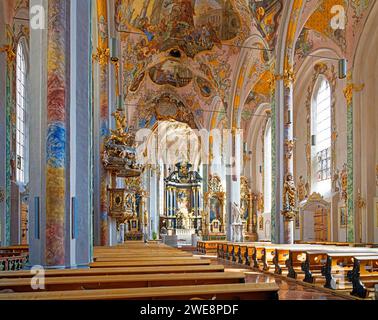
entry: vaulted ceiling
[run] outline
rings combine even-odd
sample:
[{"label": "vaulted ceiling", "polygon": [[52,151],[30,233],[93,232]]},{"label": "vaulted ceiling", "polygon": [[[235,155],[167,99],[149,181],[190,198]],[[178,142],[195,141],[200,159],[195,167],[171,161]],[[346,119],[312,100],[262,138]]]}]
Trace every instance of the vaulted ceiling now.
[{"label": "vaulted ceiling", "polygon": [[[247,95],[244,91],[247,78],[251,80],[247,88],[260,80],[262,74],[269,68],[270,52],[259,49],[271,48],[275,45],[279,20],[282,9],[282,0],[142,0],[117,0],[115,13],[116,29],[120,33],[123,68],[123,90],[133,127],[150,127],[158,120],[170,118],[178,119],[198,128],[209,127],[211,122],[216,124],[220,120],[228,121],[229,109],[235,96],[244,101]],[[257,51],[246,47],[256,47]],[[236,90],[243,91],[235,94]]]}]

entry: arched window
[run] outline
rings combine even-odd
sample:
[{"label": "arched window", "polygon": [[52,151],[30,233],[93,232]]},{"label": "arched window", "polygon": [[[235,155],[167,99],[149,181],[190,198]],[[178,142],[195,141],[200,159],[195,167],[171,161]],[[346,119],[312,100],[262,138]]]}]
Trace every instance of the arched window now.
[{"label": "arched window", "polygon": [[272,199],[271,195],[272,193],[272,163],[271,159],[272,157],[272,145],[271,124],[271,120],[268,120],[265,128],[264,137],[264,213],[270,213],[271,209],[271,205]]},{"label": "arched window", "polygon": [[318,192],[323,195],[327,194],[331,189],[331,91],[329,83],[324,76],[320,76],[316,85],[314,93],[314,97],[312,107],[312,134],[314,137],[312,140],[313,143],[312,148],[312,171],[313,191]]},{"label": "arched window", "polygon": [[17,118],[16,127],[16,174],[17,182],[24,184],[26,183],[26,176],[25,172],[26,164],[26,98],[26,67],[25,50],[22,41],[20,41],[17,47],[16,74],[16,114]]}]

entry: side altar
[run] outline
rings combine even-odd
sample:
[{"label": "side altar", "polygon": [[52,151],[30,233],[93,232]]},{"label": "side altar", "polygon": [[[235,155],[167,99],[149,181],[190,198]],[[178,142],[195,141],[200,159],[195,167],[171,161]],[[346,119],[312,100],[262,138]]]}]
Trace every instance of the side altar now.
[{"label": "side altar", "polygon": [[175,165],[176,169],[170,173],[168,177],[164,179],[165,183],[165,207],[164,216],[160,216],[160,230],[161,234],[176,235],[179,242],[187,244],[191,244],[193,235],[199,235],[202,229],[201,202],[201,187],[202,179],[198,172],[191,170],[192,166],[190,163],[182,162]]}]

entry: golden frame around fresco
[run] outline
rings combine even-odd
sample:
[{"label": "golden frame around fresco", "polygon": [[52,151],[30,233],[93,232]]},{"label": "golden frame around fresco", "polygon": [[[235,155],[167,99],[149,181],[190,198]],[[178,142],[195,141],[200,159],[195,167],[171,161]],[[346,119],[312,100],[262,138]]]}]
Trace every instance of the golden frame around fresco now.
[{"label": "golden frame around fresco", "polygon": [[[216,175],[211,175],[209,178],[209,191],[204,194],[204,198],[205,212],[203,216],[204,222],[202,226],[203,228],[203,233],[204,237],[209,239],[216,238],[225,238],[225,203],[226,195],[223,189],[220,177]],[[213,200],[216,202],[217,211],[216,215],[213,220],[217,221],[217,228],[219,225],[219,229],[213,227],[210,215]],[[213,232],[215,228],[215,230],[219,232]]]},{"label": "golden frame around fresco", "polygon": [[[207,217],[208,217],[208,221],[206,221],[206,224],[210,226],[211,223],[210,218],[210,212],[211,202],[212,200],[216,200],[219,205],[219,217],[215,217],[216,220],[219,220],[220,224],[219,228],[220,232],[224,232],[224,221],[225,207],[224,209],[225,203],[225,193],[223,192],[207,192],[204,197],[205,203],[206,208],[208,208],[208,212]],[[211,234],[211,230],[209,227],[209,231]]]}]

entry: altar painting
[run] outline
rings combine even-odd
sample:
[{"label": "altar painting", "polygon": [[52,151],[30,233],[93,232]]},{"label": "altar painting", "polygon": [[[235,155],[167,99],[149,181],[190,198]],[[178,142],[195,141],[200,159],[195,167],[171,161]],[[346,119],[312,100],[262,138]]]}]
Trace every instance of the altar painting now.
[{"label": "altar painting", "polygon": [[220,202],[218,198],[213,197],[213,198],[210,199],[210,223],[212,223],[214,219],[218,220],[221,220],[221,213]]}]

